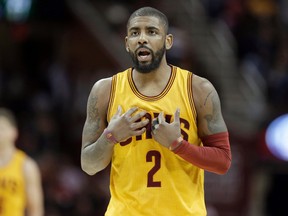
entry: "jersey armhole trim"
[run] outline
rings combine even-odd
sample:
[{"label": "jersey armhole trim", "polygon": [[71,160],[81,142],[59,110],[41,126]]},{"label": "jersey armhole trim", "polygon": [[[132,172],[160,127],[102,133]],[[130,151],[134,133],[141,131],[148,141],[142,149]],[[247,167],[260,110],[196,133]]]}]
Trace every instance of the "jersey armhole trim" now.
[{"label": "jersey armhole trim", "polygon": [[114,75],[112,78],[112,80],[110,90],[109,104],[108,105],[107,116],[106,118],[108,123],[110,120],[109,116],[111,116],[111,108],[113,104],[115,96],[115,90],[117,79],[117,75]]},{"label": "jersey armhole trim", "polygon": [[192,72],[188,74],[187,84],[188,96],[190,105],[192,112],[195,122],[197,122],[197,112],[195,106],[193,95],[193,85],[192,87],[193,83],[193,74]]}]

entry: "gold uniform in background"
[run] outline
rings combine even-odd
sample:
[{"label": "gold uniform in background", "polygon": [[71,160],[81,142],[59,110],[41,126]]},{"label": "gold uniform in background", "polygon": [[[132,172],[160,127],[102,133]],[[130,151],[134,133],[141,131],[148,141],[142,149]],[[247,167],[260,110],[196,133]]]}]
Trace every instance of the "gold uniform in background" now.
[{"label": "gold uniform in background", "polygon": [[25,186],[24,173],[23,171],[24,161],[26,157],[25,153],[19,150],[16,150],[13,156],[11,161],[6,165],[0,167],[0,216],[24,216],[25,209],[26,203],[26,198],[25,193],[26,195]]}]

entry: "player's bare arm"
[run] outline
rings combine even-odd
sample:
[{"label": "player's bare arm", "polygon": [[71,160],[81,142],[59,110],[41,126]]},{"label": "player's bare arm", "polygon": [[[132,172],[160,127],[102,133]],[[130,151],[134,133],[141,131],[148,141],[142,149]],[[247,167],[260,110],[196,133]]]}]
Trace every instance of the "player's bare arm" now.
[{"label": "player's bare arm", "polygon": [[231,155],[228,136],[227,128],[222,116],[219,96],[218,96],[217,92],[211,83],[206,79],[194,75],[193,80],[193,89],[194,101],[197,112],[198,132],[204,146],[200,146],[192,145],[179,136],[180,132],[180,122],[179,117],[180,113],[177,109],[174,116],[174,121],[170,124],[166,122],[162,112],[158,117],[158,123],[154,126],[153,133],[154,139],[162,145],[170,149],[187,161],[203,169],[220,174],[226,173],[230,166],[231,162]]},{"label": "player's bare arm", "polygon": [[193,75],[193,94],[195,105],[197,112],[198,131],[199,137],[204,137],[208,135],[214,134],[228,131],[222,115],[220,102],[218,94],[214,87],[207,79],[199,77],[200,76]]},{"label": "player's bare arm", "polygon": [[101,135],[107,125],[106,114],[108,107],[110,90],[111,86],[111,78],[110,78],[100,80],[94,84],[89,95],[87,105],[87,115],[82,134],[81,164],[83,170],[88,174],[92,175],[101,170],[105,168],[110,162],[113,149],[113,145],[106,139]]},{"label": "player's bare arm", "polygon": [[[197,111],[197,119],[199,132],[199,136],[201,137],[222,132],[227,131],[225,123],[222,116],[219,97],[215,89],[211,83],[207,79],[194,75],[193,80],[193,93],[195,104]],[[179,116],[181,111],[177,109],[174,116],[174,121],[170,124],[166,123],[164,118],[164,114],[161,112],[157,119],[156,130],[153,130],[154,138],[165,147],[169,147],[173,141],[179,137],[180,133],[180,123]]]},{"label": "player's bare arm", "polygon": [[30,158],[25,159],[24,168],[24,173],[26,185],[27,197],[27,216],[43,216],[44,214],[44,210],[43,193],[41,181],[41,176],[39,168],[35,161]]},{"label": "player's bare arm", "polygon": [[87,109],[87,117],[84,126],[82,138],[81,164],[84,171],[91,175],[92,175],[104,169],[110,163],[115,142],[111,142],[105,135],[103,132],[105,128],[113,135],[113,139],[118,142],[124,141],[132,136],[137,136],[143,134],[146,130],[145,126],[149,123],[148,119],[143,118],[147,112],[141,111],[136,107],[133,107],[123,113],[121,106],[119,106],[117,111],[112,118],[108,126],[106,118],[108,108],[111,83],[111,78],[108,79],[104,79],[99,81],[94,85],[88,98]]}]

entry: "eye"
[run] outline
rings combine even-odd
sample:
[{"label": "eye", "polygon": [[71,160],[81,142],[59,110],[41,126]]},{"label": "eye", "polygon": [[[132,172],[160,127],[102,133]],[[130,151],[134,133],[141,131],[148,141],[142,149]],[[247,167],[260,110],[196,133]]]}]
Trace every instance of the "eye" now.
[{"label": "eye", "polygon": [[130,35],[133,36],[137,36],[139,33],[136,31],[131,31]]},{"label": "eye", "polygon": [[151,35],[155,35],[157,32],[154,30],[149,30],[148,34],[149,33]]}]

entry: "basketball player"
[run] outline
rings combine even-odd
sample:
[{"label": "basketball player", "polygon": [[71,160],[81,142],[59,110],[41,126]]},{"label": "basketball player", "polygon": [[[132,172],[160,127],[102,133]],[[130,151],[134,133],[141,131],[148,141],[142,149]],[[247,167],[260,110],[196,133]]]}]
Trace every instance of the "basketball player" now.
[{"label": "basketball player", "polygon": [[112,161],[111,165],[110,184],[111,198],[105,216],[112,216],[124,215],[129,216],[173,216],[177,215],[186,216],[206,216],[206,210],[204,198],[204,170],[220,174],[226,173],[231,163],[231,155],[227,129],[222,116],[218,94],[213,86],[209,81],[181,68],[168,64],[164,53],[172,47],[174,37],[168,33],[168,22],[166,17],[162,12],[150,7],[144,7],[134,12],[130,17],[127,24],[126,49],[134,63],[134,67],[130,68],[111,77],[97,81],[93,87],[88,99],[87,110],[87,117],[83,131],[81,158],[82,169],[89,174],[92,175],[104,169]]},{"label": "basketball player", "polygon": [[23,152],[15,147],[15,142],[17,138],[17,127],[15,118],[11,112],[4,108],[0,108],[0,216],[40,216],[44,215],[43,208],[43,197],[41,184],[40,173],[35,161],[29,157]]}]

